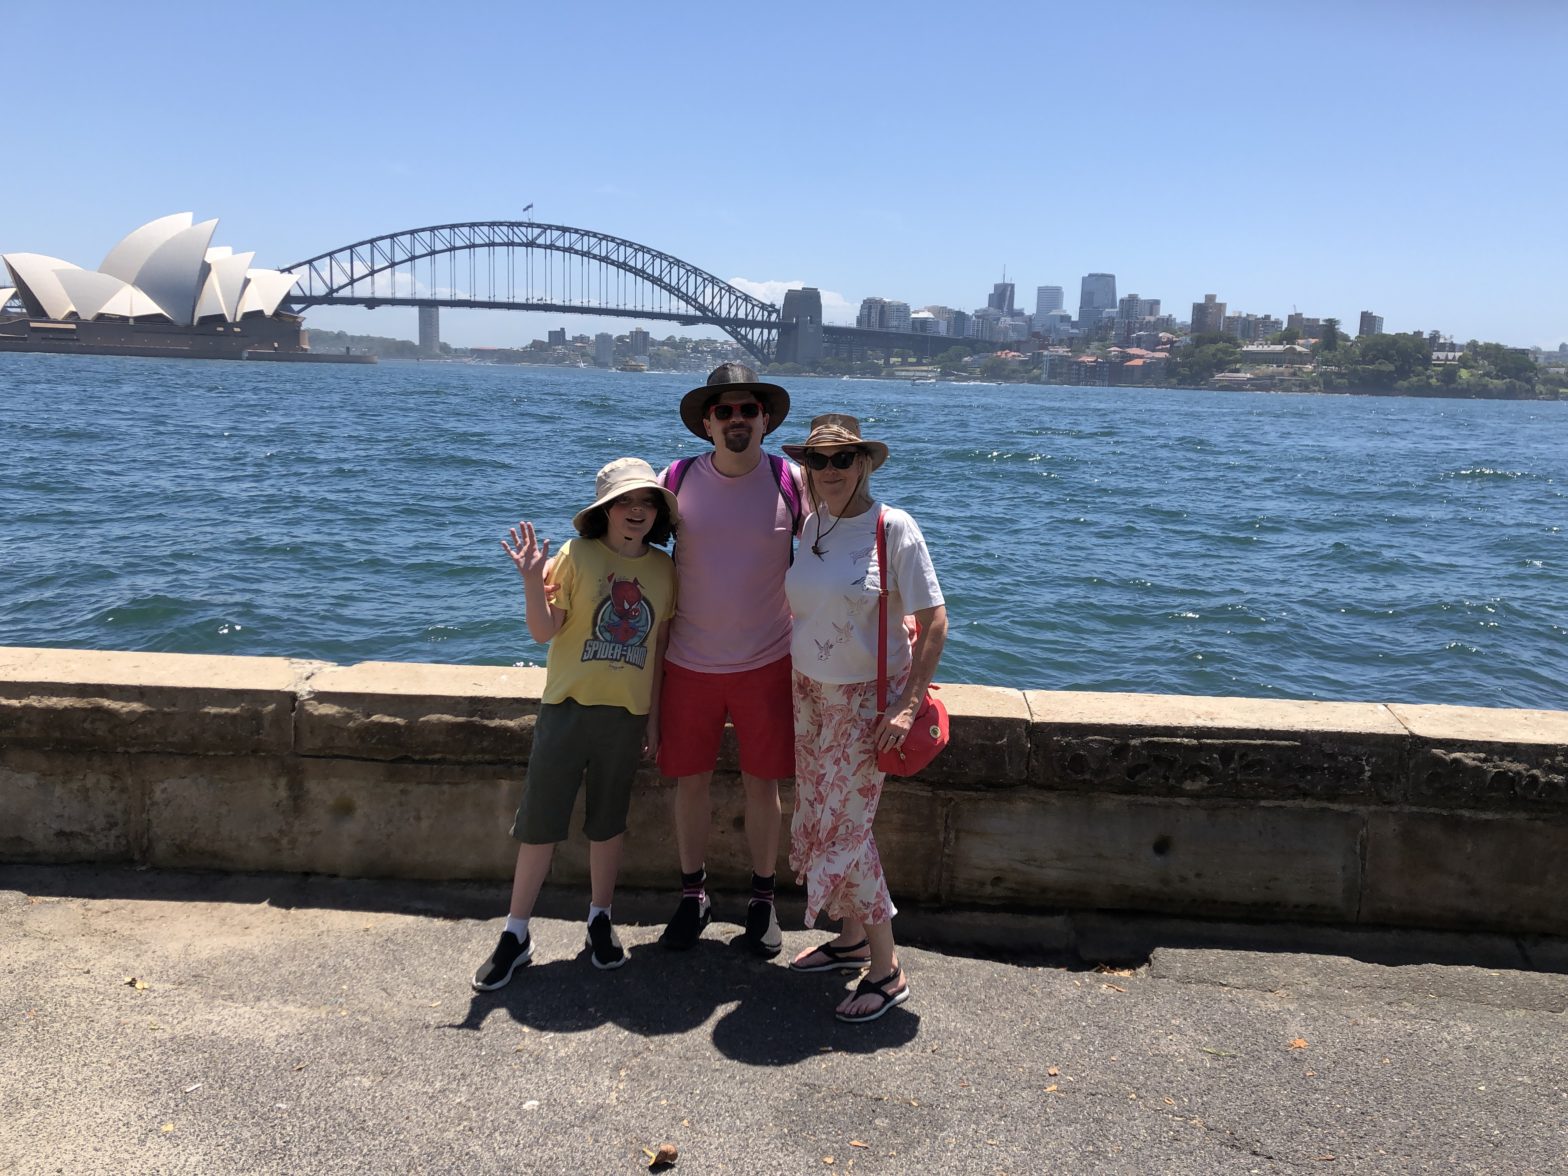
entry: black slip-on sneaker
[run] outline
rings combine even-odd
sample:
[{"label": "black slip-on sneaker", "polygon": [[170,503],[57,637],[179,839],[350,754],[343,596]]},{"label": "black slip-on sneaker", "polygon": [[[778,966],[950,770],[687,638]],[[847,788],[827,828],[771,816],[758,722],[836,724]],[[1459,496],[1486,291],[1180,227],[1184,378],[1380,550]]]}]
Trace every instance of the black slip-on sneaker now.
[{"label": "black slip-on sneaker", "polygon": [[692,896],[683,896],[675,913],[660,938],[661,945],[674,950],[687,950],[696,944],[703,929],[711,922],[711,901],[705,897],[700,900]]},{"label": "black slip-on sneaker", "polygon": [[602,912],[588,924],[586,944],[591,954],[591,961],[596,968],[608,970],[620,967],[626,962],[627,956],[608,915]]},{"label": "black slip-on sneaker", "polygon": [[506,985],[518,968],[529,963],[532,955],[531,934],[521,941],[511,932],[503,931],[492,955],[475,973],[471,982],[475,991],[492,991]]},{"label": "black slip-on sneaker", "polygon": [[748,906],[743,942],[752,953],[762,958],[772,959],[782,951],[782,936],[774,903],[754,899]]}]

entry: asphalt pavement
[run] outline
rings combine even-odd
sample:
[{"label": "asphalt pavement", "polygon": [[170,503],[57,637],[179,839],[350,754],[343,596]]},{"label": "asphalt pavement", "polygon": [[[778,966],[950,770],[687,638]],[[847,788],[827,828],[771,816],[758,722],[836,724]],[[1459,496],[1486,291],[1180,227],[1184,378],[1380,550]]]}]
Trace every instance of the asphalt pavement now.
[{"label": "asphalt pavement", "polygon": [[616,909],[630,962],[613,973],[592,969],[582,946],[586,896],[551,891],[534,925],[536,960],[496,994],[474,994],[467,979],[493,946],[506,896],[497,887],[0,865],[0,1173],[636,1173],[663,1142],[679,1149],[672,1173],[1399,1172],[1568,1172],[1568,975],[1482,952],[1468,964],[1464,939],[1438,948],[1354,955],[1156,944],[1139,959],[1085,960],[1027,933],[1010,953],[981,958],[931,946],[902,949],[913,999],[871,1025],[840,1025],[831,1010],[853,976],[789,974],[783,962],[824,935],[803,930],[788,904],[784,957],[759,962],[736,947],[742,900],[721,898],[703,942],[686,954],[659,947],[664,896],[621,896]]}]

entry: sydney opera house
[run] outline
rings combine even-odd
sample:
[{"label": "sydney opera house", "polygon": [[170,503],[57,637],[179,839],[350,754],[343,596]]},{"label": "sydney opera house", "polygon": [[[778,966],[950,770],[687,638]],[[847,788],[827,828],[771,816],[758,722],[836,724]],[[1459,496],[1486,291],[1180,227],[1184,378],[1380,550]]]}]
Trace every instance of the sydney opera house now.
[{"label": "sydney opera house", "polygon": [[250,267],[255,254],[211,244],[217,220],[194,223],[192,213],[180,213],[153,220],[120,239],[94,271],[39,253],[0,254],[0,350],[206,358],[329,358],[311,356],[300,317],[277,309],[298,280],[292,274]]}]

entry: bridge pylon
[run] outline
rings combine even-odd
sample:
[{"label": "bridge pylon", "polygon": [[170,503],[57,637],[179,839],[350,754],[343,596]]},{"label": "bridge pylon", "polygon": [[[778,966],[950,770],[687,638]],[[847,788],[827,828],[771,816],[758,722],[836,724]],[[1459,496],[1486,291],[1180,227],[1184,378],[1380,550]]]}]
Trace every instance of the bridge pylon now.
[{"label": "bridge pylon", "polygon": [[439,321],[439,306],[419,306],[418,311],[418,351],[421,356],[434,356],[440,354]]}]

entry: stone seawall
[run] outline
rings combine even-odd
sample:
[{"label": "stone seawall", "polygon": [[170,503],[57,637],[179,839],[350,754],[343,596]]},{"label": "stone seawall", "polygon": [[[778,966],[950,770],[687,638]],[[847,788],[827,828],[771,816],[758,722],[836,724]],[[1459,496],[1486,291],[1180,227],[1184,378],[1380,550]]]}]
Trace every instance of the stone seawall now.
[{"label": "stone seawall", "polygon": [[[877,843],[897,900],[1026,910],[1101,909],[1216,917],[1568,935],[1568,712],[1034,691],[949,684],[941,692],[953,716],[951,748],[919,779],[892,782],[878,814]],[[0,862],[131,862],[159,867],[314,872],[349,876],[509,880],[515,849],[507,834],[531,745],[543,670],[389,663],[343,666],[293,660],[0,647]],[[622,883],[666,888],[676,870],[668,783],[649,771],[635,790]],[[732,748],[713,787],[717,823],[709,870],[736,886],[748,877]],[[557,856],[557,880],[586,879],[586,846],[578,831]]]}]

